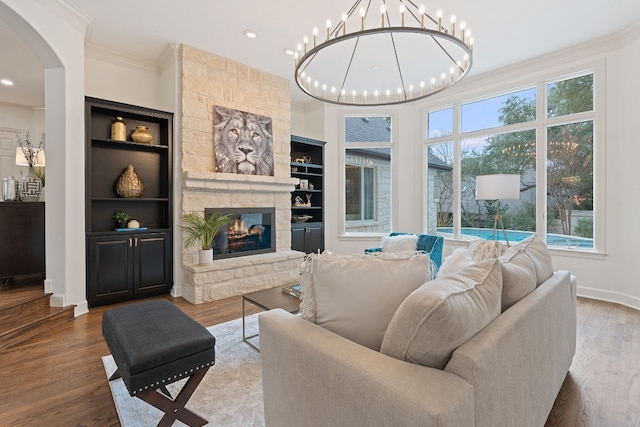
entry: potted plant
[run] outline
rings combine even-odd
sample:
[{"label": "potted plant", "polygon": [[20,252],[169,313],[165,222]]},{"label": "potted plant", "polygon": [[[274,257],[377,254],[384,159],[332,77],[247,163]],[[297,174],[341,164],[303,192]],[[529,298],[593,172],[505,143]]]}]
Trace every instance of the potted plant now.
[{"label": "potted plant", "polygon": [[213,263],[213,253],[212,244],[214,239],[220,228],[224,227],[232,222],[232,215],[222,215],[214,213],[205,218],[199,212],[191,212],[183,215],[181,228],[186,232],[187,236],[184,244],[186,249],[195,246],[200,246],[199,259],[200,265]]},{"label": "potted plant", "polygon": [[127,226],[128,221],[132,218],[127,214],[123,211],[115,211],[113,217],[114,220],[117,228],[126,228]]}]

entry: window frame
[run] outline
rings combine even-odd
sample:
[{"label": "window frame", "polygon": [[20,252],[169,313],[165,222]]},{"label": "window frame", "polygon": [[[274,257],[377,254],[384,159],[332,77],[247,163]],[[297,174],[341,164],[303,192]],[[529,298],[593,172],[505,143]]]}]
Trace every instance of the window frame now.
[{"label": "window frame", "polygon": [[[389,234],[386,232],[359,232],[347,231],[347,225],[353,225],[356,223],[363,225],[371,224],[378,221],[375,211],[373,220],[354,220],[346,221],[346,154],[348,149],[388,148],[390,152],[390,182],[389,187],[391,203],[390,212],[389,227],[393,230],[396,214],[395,210],[397,205],[397,192],[394,188],[394,183],[397,182],[396,168],[397,157],[395,148],[398,137],[398,114],[394,111],[378,111],[369,113],[365,110],[344,110],[340,112],[340,139],[339,143],[340,163],[340,174],[339,178],[340,186],[339,213],[340,211],[340,235],[343,237],[366,237],[383,236]],[[346,117],[391,117],[391,142],[346,142]],[[377,182],[374,181],[374,186],[377,192]]]},{"label": "window frame", "polygon": [[[564,124],[588,121],[593,121],[593,172],[594,176],[593,189],[593,249],[583,248],[575,249],[553,245],[552,249],[567,252],[596,253],[600,254],[605,253],[604,224],[606,202],[604,189],[606,177],[604,156],[605,132],[605,65],[602,60],[567,69],[541,73],[532,73],[530,77],[524,76],[518,81],[506,81],[489,89],[480,89],[471,96],[458,95],[443,99],[439,104],[423,108],[422,112],[423,124],[423,163],[425,189],[429,188],[428,165],[428,147],[433,144],[453,141],[453,235],[451,239],[461,241],[469,240],[461,235],[461,175],[461,142],[466,139],[498,133],[522,131],[528,129],[536,129],[536,224],[537,234],[546,239],[547,231],[547,200],[546,196],[547,180],[546,160],[547,152],[547,129]],[[462,133],[460,123],[461,105],[515,92],[532,87],[536,87],[536,119],[532,121]],[[547,85],[553,83],[581,76],[593,74],[593,109],[589,111],[554,117],[547,117]],[[434,138],[429,137],[428,113],[453,108],[453,134]],[[429,197],[425,194],[423,199],[425,216],[423,228],[428,230]]]}]

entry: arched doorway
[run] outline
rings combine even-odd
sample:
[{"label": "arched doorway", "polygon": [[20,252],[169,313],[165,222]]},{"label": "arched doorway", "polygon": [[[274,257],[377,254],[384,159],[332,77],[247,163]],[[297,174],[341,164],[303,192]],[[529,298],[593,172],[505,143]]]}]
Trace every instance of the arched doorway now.
[{"label": "arched doorway", "polygon": [[47,136],[47,202],[45,218],[46,228],[46,273],[45,290],[53,293],[51,304],[55,306],[75,305],[75,316],[87,312],[85,285],[84,203],[84,36],[89,19],[77,11],[69,9],[64,3],[50,2],[46,7],[39,2],[25,2],[21,0],[0,0],[0,18],[20,36],[36,55],[45,68],[45,129]]}]

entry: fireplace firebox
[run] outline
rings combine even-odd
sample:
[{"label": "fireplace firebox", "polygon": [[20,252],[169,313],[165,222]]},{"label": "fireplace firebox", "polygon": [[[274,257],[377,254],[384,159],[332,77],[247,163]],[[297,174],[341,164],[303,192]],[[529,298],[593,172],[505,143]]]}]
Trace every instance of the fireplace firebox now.
[{"label": "fireplace firebox", "polygon": [[275,208],[205,208],[205,216],[215,213],[221,215],[231,215],[232,221],[230,225],[219,231],[213,243],[214,258],[228,258],[274,252],[276,247]]}]

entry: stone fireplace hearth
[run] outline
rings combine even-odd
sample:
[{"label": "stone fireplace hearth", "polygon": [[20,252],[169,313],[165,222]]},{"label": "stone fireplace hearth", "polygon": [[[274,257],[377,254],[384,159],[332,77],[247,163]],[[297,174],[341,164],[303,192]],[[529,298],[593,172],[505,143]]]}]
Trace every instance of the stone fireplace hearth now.
[{"label": "stone fireplace hearth", "polygon": [[183,278],[181,282],[180,296],[195,304],[217,300],[258,290],[297,283],[304,253],[290,250],[291,240],[290,192],[294,186],[296,180],[289,177],[283,178],[210,173],[202,174],[194,174],[188,173],[182,190],[184,211],[201,211],[212,206],[232,206],[238,208],[274,207],[275,211],[275,252],[224,259],[214,259],[213,264],[205,266],[198,265],[196,250],[183,250]]}]

